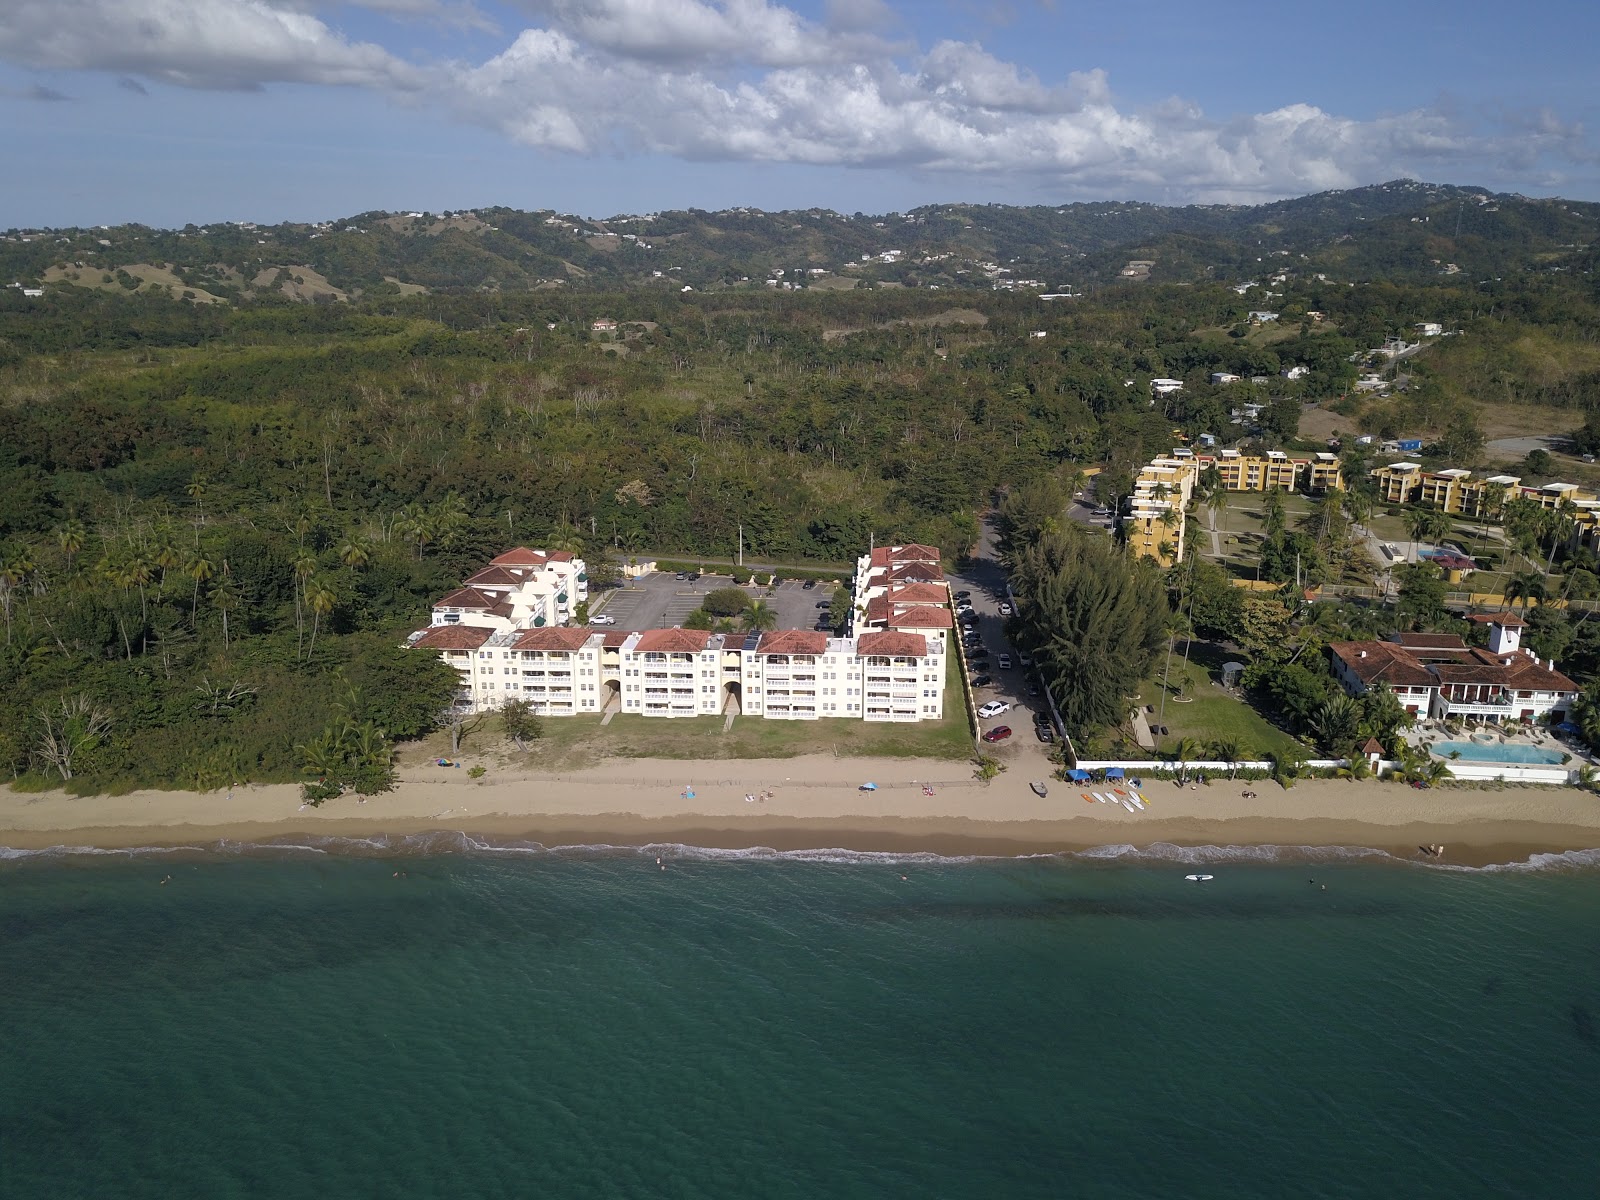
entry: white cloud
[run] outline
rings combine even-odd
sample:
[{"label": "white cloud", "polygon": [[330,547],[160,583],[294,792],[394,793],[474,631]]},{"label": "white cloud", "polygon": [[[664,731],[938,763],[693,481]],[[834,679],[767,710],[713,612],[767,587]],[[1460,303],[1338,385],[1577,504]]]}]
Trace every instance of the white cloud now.
[{"label": "white cloud", "polygon": [[1295,101],[1266,112],[1215,119],[1182,98],[1138,109],[1119,104],[1103,71],[1084,70],[1045,80],[971,42],[942,40],[925,51],[883,40],[898,18],[879,0],[829,0],[820,24],[773,0],[510,0],[538,21],[484,63],[410,65],[374,43],[352,41],[323,20],[329,12],[360,7],[389,16],[490,27],[473,0],[0,0],[0,57],[33,68],[98,70],[193,87],[254,87],[274,81],[351,85],[410,95],[410,103],[440,107],[525,145],[577,155],[651,153],[685,159],[854,166],[1029,181],[1059,194],[1229,200],[1271,197],[1408,175],[1536,176],[1598,161],[1588,133],[1541,109],[1508,114],[1439,106],[1359,121]]},{"label": "white cloud", "polygon": [[349,42],[312,14],[263,0],[11,0],[0,14],[0,57],[35,68],[89,69],[141,76],[191,88],[253,88],[272,81],[402,88],[420,84],[420,73],[378,45]]},{"label": "white cloud", "polygon": [[776,67],[831,63],[849,55],[884,51],[880,40],[856,27],[834,31],[813,24],[789,8],[757,0],[522,0],[523,6],[547,20],[553,28],[596,52],[669,65],[746,65]]}]

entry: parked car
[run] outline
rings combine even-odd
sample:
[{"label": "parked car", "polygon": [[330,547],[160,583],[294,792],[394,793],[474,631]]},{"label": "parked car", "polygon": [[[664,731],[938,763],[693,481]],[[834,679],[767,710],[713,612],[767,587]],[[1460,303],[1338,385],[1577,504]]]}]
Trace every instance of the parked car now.
[{"label": "parked car", "polygon": [[688,573],[684,571],[680,571],[675,574],[675,579],[679,581],[684,581],[688,579]]},{"label": "parked car", "polygon": [[1011,616],[1014,610],[1012,604],[1008,601],[1000,601],[998,608],[1000,615],[1005,616]]},{"label": "parked car", "polygon": [[1006,653],[1000,653],[997,657],[997,664],[1000,669],[1012,669],[1013,663],[1010,654]]},{"label": "parked car", "polygon": [[1048,724],[1036,724],[1035,729],[1035,734],[1038,741],[1047,744],[1052,744],[1055,740],[1055,734],[1053,728]]},{"label": "parked car", "polygon": [[814,630],[820,632],[830,632],[834,627],[828,621],[820,620],[814,625]]},{"label": "parked car", "polygon": [[961,614],[969,614],[974,612],[974,606],[968,601],[959,601],[956,606],[956,611]]},{"label": "parked car", "polygon": [[1010,726],[1000,725],[983,734],[983,741],[991,743],[996,743],[1008,739],[1013,735]]},{"label": "parked car", "polygon": [[831,606],[831,600],[823,600],[816,602],[815,607],[819,610],[829,609]]},{"label": "parked car", "polygon": [[1032,667],[1034,660],[1030,653],[1024,651],[1018,653],[1017,660],[1020,666],[1024,668]]},{"label": "parked car", "polygon": [[955,600],[966,600],[970,599],[971,594],[970,590],[959,590],[954,593]]},{"label": "parked car", "polygon": [[813,590],[817,585],[815,579],[806,579],[802,585],[802,590]]},{"label": "parked car", "polygon": [[986,674],[980,674],[973,677],[970,684],[975,688],[986,687],[991,686],[993,682],[992,677]]},{"label": "parked car", "polygon": [[690,582],[697,582],[702,577],[700,572],[689,572],[686,579]]},{"label": "parked car", "polygon": [[979,717],[987,719],[1009,711],[1011,707],[1009,703],[999,700],[991,700],[978,709]]},{"label": "parked car", "polygon": [[596,626],[612,626],[616,624],[616,619],[608,614],[601,613],[591,617],[589,623]]},{"label": "parked car", "polygon": [[1031,680],[1026,684],[1026,692],[1031,697],[1036,697],[1041,694],[1039,685],[1035,682]]}]

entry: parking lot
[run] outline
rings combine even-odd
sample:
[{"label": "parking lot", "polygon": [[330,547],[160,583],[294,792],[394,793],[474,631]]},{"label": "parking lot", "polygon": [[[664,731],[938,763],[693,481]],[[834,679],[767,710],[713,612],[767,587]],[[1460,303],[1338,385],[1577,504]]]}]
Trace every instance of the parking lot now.
[{"label": "parking lot", "polygon": [[[1028,695],[1029,686],[1038,686],[1031,671],[1021,665],[1019,651],[1008,642],[999,606],[1005,597],[1005,575],[996,558],[992,531],[985,524],[978,548],[966,572],[949,576],[954,591],[969,591],[986,660],[976,663],[969,675],[990,678],[990,683],[972,689],[978,706],[993,700],[1011,705],[1010,710],[993,717],[978,720],[982,732],[1007,725],[1013,733],[1006,741],[988,744],[984,748],[1011,769],[1031,778],[1046,778],[1054,766],[1047,757],[1056,746],[1038,741],[1035,733],[1034,712],[1049,712],[1045,697]],[[1011,668],[999,667],[1001,653],[1010,655]]]},{"label": "parking lot", "polygon": [[[696,580],[680,579],[672,572],[654,572],[605,593],[604,603],[595,605],[595,612],[614,617],[617,629],[631,631],[680,625],[686,617],[700,606],[708,592],[734,585],[731,576],[706,574]],[[818,606],[832,597],[833,585],[821,581],[808,590],[800,581],[783,581],[771,595],[765,587],[742,588],[752,600],[764,600],[776,610],[778,617],[777,629],[812,629],[821,613]]]}]

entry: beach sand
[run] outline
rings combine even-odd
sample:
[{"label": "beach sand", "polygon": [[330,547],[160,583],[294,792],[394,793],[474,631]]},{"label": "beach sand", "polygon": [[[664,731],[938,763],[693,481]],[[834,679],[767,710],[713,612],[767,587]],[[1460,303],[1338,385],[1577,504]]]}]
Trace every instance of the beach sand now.
[{"label": "beach sand", "polygon": [[[351,794],[316,808],[302,806],[296,785],[244,785],[209,793],[142,791],[120,796],[79,797],[0,790],[0,844],[15,848],[164,846],[290,840],[296,835],[355,838],[455,831],[498,841],[534,841],[547,846],[669,843],[722,848],[822,849],[1000,855],[1080,850],[1104,846],[1364,846],[1416,858],[1418,844],[1444,844],[1444,861],[1466,865],[1521,861],[1533,854],[1600,847],[1600,797],[1574,788],[1519,787],[1415,789],[1397,782],[1305,780],[1286,790],[1267,780],[1182,788],[1170,781],[1150,781],[1144,813],[1082,800],[1081,793],[1108,789],[1051,781],[1046,799],[1033,794],[1026,779],[1005,773],[986,785],[972,779],[967,764],[946,761],[842,758],[818,755],[777,760],[615,760],[562,775],[497,770],[476,781],[459,768],[408,767],[395,791],[360,802]],[[858,790],[865,780],[879,785],[873,793]]]}]

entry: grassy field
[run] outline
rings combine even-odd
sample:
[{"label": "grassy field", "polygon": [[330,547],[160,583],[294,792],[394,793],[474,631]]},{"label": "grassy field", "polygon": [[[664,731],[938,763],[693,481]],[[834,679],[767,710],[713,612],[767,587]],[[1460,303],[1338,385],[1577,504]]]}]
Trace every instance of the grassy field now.
[{"label": "grassy field", "polygon": [[1140,694],[1140,702],[1153,707],[1157,712],[1149,718],[1152,725],[1166,724],[1170,734],[1158,739],[1158,751],[1169,755],[1180,739],[1188,736],[1206,744],[1221,738],[1236,740],[1246,758],[1305,749],[1291,737],[1268,722],[1248,704],[1229,695],[1214,681],[1226,656],[1197,642],[1187,669],[1187,703],[1175,700],[1186,670],[1180,656],[1173,659],[1164,717],[1161,713],[1161,676],[1147,683]]},{"label": "grassy field", "polygon": [[[543,735],[524,757],[504,737],[498,716],[489,716],[464,738],[458,757],[470,765],[576,770],[607,758],[690,760],[784,758],[823,753],[843,757],[934,758],[959,761],[973,758],[973,742],[966,716],[961,682],[951,655],[944,698],[946,715],[942,720],[912,724],[871,723],[851,718],[824,718],[813,721],[782,721],[744,715],[725,733],[723,716],[666,719],[633,714],[617,715],[604,727],[598,714],[545,718]],[[450,754],[448,733],[437,732],[403,750],[401,765],[423,763]]]}]

